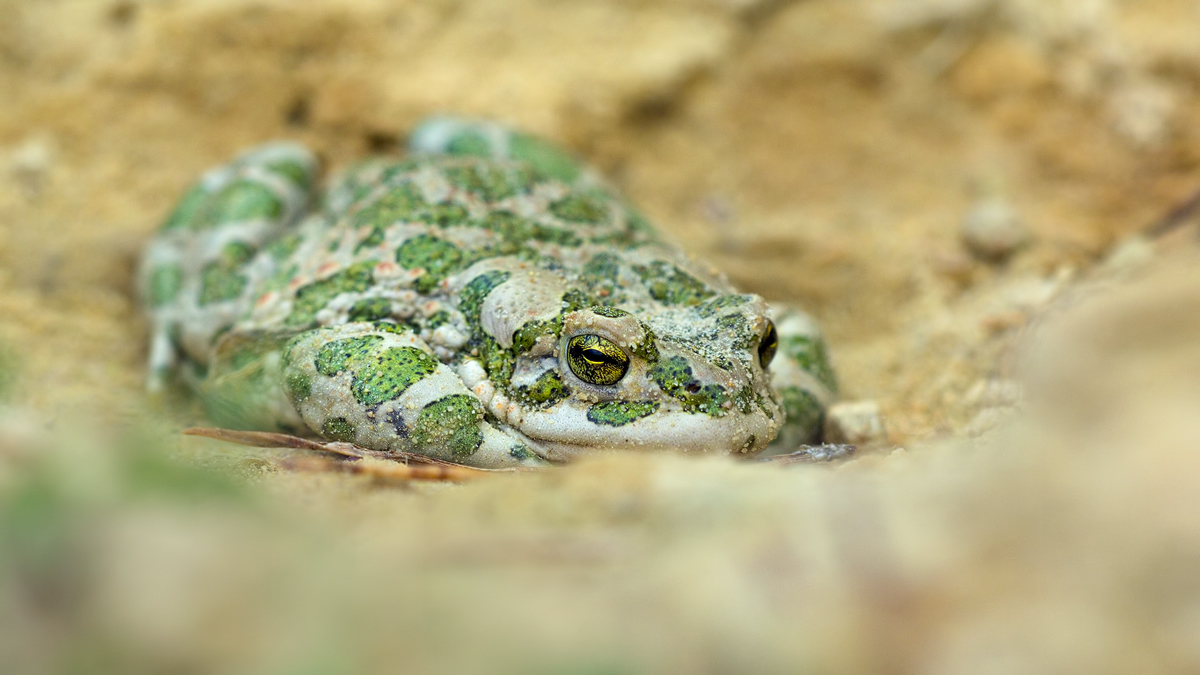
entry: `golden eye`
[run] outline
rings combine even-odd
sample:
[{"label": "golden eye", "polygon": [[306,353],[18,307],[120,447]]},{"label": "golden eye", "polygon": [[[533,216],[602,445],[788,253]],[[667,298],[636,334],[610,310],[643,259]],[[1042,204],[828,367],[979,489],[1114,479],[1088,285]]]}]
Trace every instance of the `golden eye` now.
[{"label": "golden eye", "polygon": [[773,359],[777,351],[778,345],[778,334],[773,323],[768,319],[766,329],[759,344],[758,351],[761,367],[766,369]]},{"label": "golden eye", "polygon": [[623,378],[629,367],[629,357],[623,350],[610,340],[596,335],[578,335],[570,340],[567,351],[567,359],[572,372],[583,381],[598,385],[613,385]]}]

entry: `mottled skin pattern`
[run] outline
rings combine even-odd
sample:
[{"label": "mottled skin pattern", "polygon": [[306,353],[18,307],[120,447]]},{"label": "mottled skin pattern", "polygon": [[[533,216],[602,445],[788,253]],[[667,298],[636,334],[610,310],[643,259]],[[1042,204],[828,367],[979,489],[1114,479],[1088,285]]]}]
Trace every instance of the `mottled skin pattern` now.
[{"label": "mottled skin pattern", "polygon": [[186,195],[146,251],[141,280],[152,325],[150,389],[177,377],[197,391],[215,422],[225,426],[313,435],[384,451],[405,451],[482,467],[545,464],[591,451],[624,448],[755,453],[775,441],[789,447],[813,440],[836,385],[818,327],[800,311],[769,308],[757,295],[738,294],[716,271],[662,242],[647,221],[594,173],[544,141],[488,123],[439,117],[416,129],[407,159],[369,159],[335,176],[318,200],[316,161],[306,149],[292,144],[267,144],[206,175]]}]

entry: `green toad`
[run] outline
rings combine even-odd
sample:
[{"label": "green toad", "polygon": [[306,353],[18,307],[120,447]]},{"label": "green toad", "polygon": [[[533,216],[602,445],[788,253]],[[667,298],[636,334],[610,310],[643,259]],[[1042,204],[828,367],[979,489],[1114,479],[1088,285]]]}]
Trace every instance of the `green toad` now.
[{"label": "green toad", "polygon": [[624,448],[755,453],[773,442],[792,446],[813,440],[836,386],[818,327],[803,312],[768,305],[757,295],[737,293],[717,272],[662,241],[646,220],[591,170],[545,141],[486,122],[437,117],[415,130],[408,159],[370,158],[339,173],[318,193],[316,160],[305,148],[284,142],[262,146],[205,175],[184,197],[145,252],[141,283],[152,325],[149,387],[158,389],[175,376],[199,393],[214,421],[225,426],[323,437],[381,451],[404,451],[481,467],[546,464],[594,451]]}]

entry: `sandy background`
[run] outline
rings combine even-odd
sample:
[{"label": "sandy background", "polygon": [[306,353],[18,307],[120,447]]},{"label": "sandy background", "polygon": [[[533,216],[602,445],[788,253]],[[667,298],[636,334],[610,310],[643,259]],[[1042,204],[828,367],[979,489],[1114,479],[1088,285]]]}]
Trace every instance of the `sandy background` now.
[{"label": "sandy background", "polygon": [[[670,672],[1189,673],[1200,670],[1200,468],[1194,410],[1200,401],[1200,261],[1187,231],[1150,244],[1130,239],[1200,187],[1200,4],[1187,0],[753,0],[403,2],[396,0],[0,0],[0,330],[10,405],[0,432],[0,616],[0,658],[23,672],[349,672],[354,671],[612,673]],[[604,168],[668,234],[754,292],[809,307],[825,324],[845,396],[881,402],[891,445],[841,466],[780,469],[668,457],[610,457],[552,473],[455,487],[382,488],[362,479],[277,472],[242,451],[189,441],[185,466],[156,464],[195,412],[141,396],[145,331],[130,282],[140,248],[191,179],[245,146],[278,136],[305,140],[336,167],[368,151],[391,151],[420,118],[441,111],[498,118],[556,139]],[[960,241],[963,219],[983,200],[1000,200],[1018,213],[1031,242],[1002,265],[976,260]],[[239,474],[228,490],[196,464]]]}]

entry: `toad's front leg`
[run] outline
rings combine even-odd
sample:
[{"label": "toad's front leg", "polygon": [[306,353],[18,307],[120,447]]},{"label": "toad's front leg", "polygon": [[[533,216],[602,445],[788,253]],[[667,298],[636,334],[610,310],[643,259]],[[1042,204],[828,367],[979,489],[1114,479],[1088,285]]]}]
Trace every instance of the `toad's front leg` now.
[{"label": "toad's front leg", "polygon": [[351,323],[307,331],[290,340],[283,348],[281,377],[287,394],[306,426],[327,439],[346,442],[381,451],[401,451],[484,468],[495,468],[545,464],[516,434],[486,421],[482,405],[451,368],[439,362],[425,343],[411,331],[391,323]]}]

